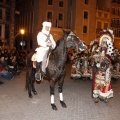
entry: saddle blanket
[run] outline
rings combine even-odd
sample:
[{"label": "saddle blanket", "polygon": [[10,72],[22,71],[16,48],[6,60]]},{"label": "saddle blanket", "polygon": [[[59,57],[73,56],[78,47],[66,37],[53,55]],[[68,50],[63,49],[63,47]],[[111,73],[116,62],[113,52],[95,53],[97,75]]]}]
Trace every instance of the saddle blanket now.
[{"label": "saddle blanket", "polygon": [[[47,59],[47,56],[42,62],[42,71],[45,72],[45,70],[48,65],[49,59],[49,54]],[[38,54],[34,53],[31,59],[32,62],[33,60],[33,68],[36,68],[37,56],[37,55]]]}]

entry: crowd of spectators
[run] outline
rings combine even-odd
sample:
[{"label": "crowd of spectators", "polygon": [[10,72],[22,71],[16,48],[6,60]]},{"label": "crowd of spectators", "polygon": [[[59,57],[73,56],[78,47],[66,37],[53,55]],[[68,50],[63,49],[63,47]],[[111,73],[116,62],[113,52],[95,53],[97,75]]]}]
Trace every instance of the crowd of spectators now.
[{"label": "crowd of spectators", "polygon": [[[7,79],[5,80],[10,80],[14,79],[15,76],[20,74],[20,72],[25,66],[26,68],[26,61],[25,63],[26,58],[26,54],[29,52],[25,51],[19,51],[12,49],[11,50],[7,49],[1,49],[0,52],[0,79],[2,78]],[[0,84],[2,84],[5,83],[0,80]]]}]

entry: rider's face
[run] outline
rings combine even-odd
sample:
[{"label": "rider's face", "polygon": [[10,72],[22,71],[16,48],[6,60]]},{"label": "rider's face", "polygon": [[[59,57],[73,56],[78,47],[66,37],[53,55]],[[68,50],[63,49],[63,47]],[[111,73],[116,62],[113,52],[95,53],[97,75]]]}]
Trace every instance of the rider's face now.
[{"label": "rider's face", "polygon": [[50,31],[50,27],[49,26],[45,26],[46,31]]}]

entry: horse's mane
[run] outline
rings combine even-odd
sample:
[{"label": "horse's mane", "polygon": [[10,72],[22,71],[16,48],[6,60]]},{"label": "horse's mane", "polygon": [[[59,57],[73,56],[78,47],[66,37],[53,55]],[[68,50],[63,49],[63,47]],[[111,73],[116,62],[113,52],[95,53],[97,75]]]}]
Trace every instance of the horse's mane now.
[{"label": "horse's mane", "polygon": [[58,45],[59,46],[62,40],[63,41],[65,42],[66,37],[67,39],[67,34],[64,34],[56,43],[56,49]]},{"label": "horse's mane", "polygon": [[63,63],[60,62],[65,62],[66,60],[66,50],[67,52],[66,47],[65,41],[66,43],[67,36],[65,33],[56,43],[56,47],[51,53],[50,57],[50,61],[55,62],[57,65],[58,66],[62,65]]},{"label": "horse's mane", "polygon": [[55,52],[54,53],[58,51],[58,48],[59,50],[65,48],[63,47],[67,47],[65,45],[65,41],[67,37],[67,34],[65,34],[58,40],[57,40],[55,49],[51,52]]}]

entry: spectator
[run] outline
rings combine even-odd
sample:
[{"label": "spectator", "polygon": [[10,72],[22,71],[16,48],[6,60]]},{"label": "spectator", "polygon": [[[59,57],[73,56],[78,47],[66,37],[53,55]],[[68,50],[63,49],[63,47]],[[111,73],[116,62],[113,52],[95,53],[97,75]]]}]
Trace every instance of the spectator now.
[{"label": "spectator", "polygon": [[10,73],[5,67],[4,68],[2,62],[4,58],[3,55],[0,59],[0,76],[8,80],[12,80],[14,77],[14,76],[11,71]]}]

